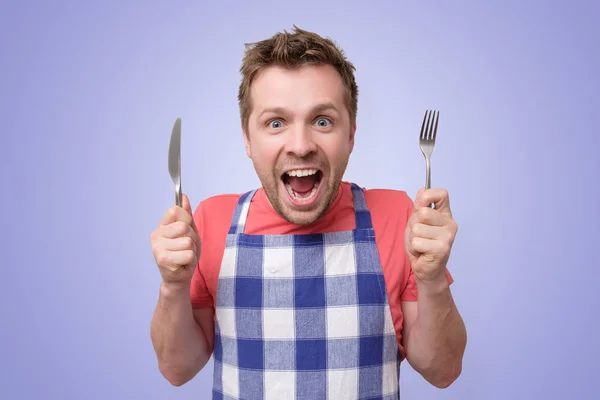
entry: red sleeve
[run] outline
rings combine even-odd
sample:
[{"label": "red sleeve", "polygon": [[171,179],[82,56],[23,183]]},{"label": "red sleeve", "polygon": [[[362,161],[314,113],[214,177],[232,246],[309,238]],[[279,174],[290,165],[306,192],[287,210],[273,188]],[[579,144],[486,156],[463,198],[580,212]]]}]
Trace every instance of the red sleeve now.
[{"label": "red sleeve", "polygon": [[[402,301],[417,301],[418,297],[418,291],[415,279],[414,274],[411,267],[407,283],[402,293],[401,298]],[[448,269],[446,269],[446,273],[450,286],[454,282],[453,278]]]},{"label": "red sleeve", "polygon": [[[411,267],[408,276],[407,282],[401,294],[401,301],[416,301],[418,298],[418,291],[414,275]],[[407,256],[407,260],[406,262],[408,266],[410,263]]]},{"label": "red sleeve", "polygon": [[206,237],[204,229],[205,228],[203,214],[203,205],[201,202],[194,213],[194,221],[197,228],[201,243],[201,255],[192,278],[190,292],[190,297],[192,308],[205,308],[214,306],[214,302],[205,278],[203,268],[203,263],[200,262],[204,246],[203,237]]},{"label": "red sleeve", "polygon": [[200,203],[194,213],[194,219],[201,242],[201,250],[199,260],[191,281],[190,297],[193,308],[215,307],[215,300],[217,293],[218,279],[228,231],[235,208],[240,194],[225,194],[208,198]]}]

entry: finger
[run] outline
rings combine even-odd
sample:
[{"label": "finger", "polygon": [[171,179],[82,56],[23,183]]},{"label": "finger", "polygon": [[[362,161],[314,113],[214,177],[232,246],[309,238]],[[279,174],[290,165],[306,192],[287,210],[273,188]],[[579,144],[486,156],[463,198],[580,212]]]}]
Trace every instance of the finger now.
[{"label": "finger", "polygon": [[182,195],[182,205],[181,207],[190,214],[192,214],[192,212],[189,199],[187,195],[184,192]]},{"label": "finger", "polygon": [[194,253],[190,250],[183,250],[181,251],[175,251],[162,253],[160,258],[157,260],[159,266],[173,272],[182,267],[186,267],[195,263],[197,259]]},{"label": "finger", "polygon": [[405,244],[407,253],[415,257],[419,257],[419,253],[415,251],[412,245],[412,241],[413,237],[412,235],[412,231],[411,231],[407,229],[405,232]]},{"label": "finger", "polygon": [[424,186],[423,188],[422,186],[417,193],[415,199],[415,207],[419,206],[419,204],[417,204],[417,199],[422,195],[425,190]]},{"label": "finger", "polygon": [[441,213],[436,209],[432,209],[428,207],[423,207],[413,213],[409,220],[409,225],[412,229],[417,224],[421,224],[433,226],[445,226],[449,220],[448,216]]},{"label": "finger", "polygon": [[186,265],[190,263],[190,259],[196,259],[196,253],[191,249],[185,248],[180,250],[168,250],[162,249],[160,253],[157,254],[156,258],[159,265],[163,267],[171,266],[176,265]]},{"label": "finger", "polygon": [[188,236],[182,236],[184,237],[170,238],[161,238],[157,239],[153,245],[156,252],[167,252],[176,251],[191,250],[197,252],[196,243],[194,239]]},{"label": "finger", "polygon": [[188,223],[181,221],[176,221],[172,223],[161,227],[160,228],[160,236],[167,238],[174,238],[186,236],[191,236],[195,240],[197,236],[196,232],[193,229]]},{"label": "finger", "polygon": [[418,237],[413,237],[411,241],[412,246],[413,250],[421,254],[443,254],[446,245],[444,242],[437,240]]},{"label": "finger", "polygon": [[414,257],[419,257],[420,253],[416,251],[412,245],[412,241],[409,241],[406,248],[407,254],[411,255]]},{"label": "finger", "polygon": [[447,229],[440,226],[427,225],[422,223],[416,223],[412,228],[411,237],[418,237],[428,239],[432,239],[445,238],[447,235]]},{"label": "finger", "polygon": [[197,262],[196,255],[193,251],[189,250],[183,250],[170,253],[170,258],[173,264],[181,266],[188,266]]},{"label": "finger", "polygon": [[429,207],[429,205],[433,203],[435,205],[435,209],[440,212],[451,216],[450,204],[449,199],[449,195],[446,189],[440,188],[433,188],[426,190],[420,190],[415,199],[415,210],[419,210],[424,207]]},{"label": "finger", "polygon": [[415,197],[415,200],[413,204],[414,207],[414,211],[416,211],[422,207],[420,204],[419,200],[425,190],[424,186],[423,188],[422,186],[417,193]]},{"label": "finger", "polygon": [[420,202],[421,197],[423,196],[423,191],[424,193],[425,189],[423,186],[417,193],[416,197],[415,195],[415,200],[413,204],[414,208],[414,211],[418,211],[421,207],[423,207]]},{"label": "finger", "polygon": [[161,226],[167,225],[177,221],[181,221],[186,223],[191,226],[193,223],[193,219],[191,214],[183,208],[176,206],[171,206],[164,215],[159,224]]}]

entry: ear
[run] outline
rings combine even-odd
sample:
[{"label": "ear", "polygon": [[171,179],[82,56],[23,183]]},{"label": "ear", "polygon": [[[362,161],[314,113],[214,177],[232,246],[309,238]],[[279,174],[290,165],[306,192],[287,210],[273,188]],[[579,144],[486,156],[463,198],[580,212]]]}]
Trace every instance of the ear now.
[{"label": "ear", "polygon": [[245,145],[246,153],[249,158],[251,158],[251,154],[250,141],[248,133],[242,127],[242,133]]},{"label": "ear", "polygon": [[350,132],[349,138],[350,148],[350,153],[352,153],[355,141],[355,134],[357,127],[357,126],[356,122],[354,122]]}]

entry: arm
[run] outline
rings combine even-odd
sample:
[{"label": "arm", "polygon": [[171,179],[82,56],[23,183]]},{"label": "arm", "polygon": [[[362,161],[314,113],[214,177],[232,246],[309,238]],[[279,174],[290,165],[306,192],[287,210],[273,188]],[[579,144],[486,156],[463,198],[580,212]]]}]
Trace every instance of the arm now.
[{"label": "arm", "polygon": [[450,385],[460,376],[462,369],[462,360],[466,345],[466,331],[464,323],[454,303],[448,281],[436,288],[418,285],[419,295],[417,302],[402,302],[402,310],[404,315],[403,344],[406,350],[406,358],[410,365],[431,384],[439,388],[444,388]]},{"label": "arm", "polygon": [[193,310],[189,298],[189,288],[169,290],[163,283],[160,289],[159,300],[151,324],[151,338],[157,357],[159,369],[163,376],[173,385],[180,386],[192,379],[208,362],[213,351],[214,329],[214,324],[213,320],[214,312],[212,307]]},{"label": "arm", "polygon": [[[441,388],[447,387],[458,378],[462,370],[462,360],[466,345],[466,329],[451,295],[450,287],[451,279],[446,268],[458,228],[450,209],[448,192],[443,189],[419,190],[414,205],[414,211],[409,219],[405,233],[405,247],[414,275],[418,296],[416,302],[404,302],[402,308],[405,316],[403,340],[407,358],[412,367],[434,386]],[[433,203],[435,208],[428,207]]]},{"label": "arm", "polygon": [[213,319],[214,312],[212,307],[193,310],[190,298],[193,281],[201,250],[201,243],[196,225],[192,216],[189,200],[184,193],[182,207],[173,206],[165,214],[156,230],[151,235],[152,251],[162,278],[158,301],[151,323],[150,336],[156,355],[160,372],[173,385],[180,386],[192,379],[207,363],[213,351],[214,330]]}]

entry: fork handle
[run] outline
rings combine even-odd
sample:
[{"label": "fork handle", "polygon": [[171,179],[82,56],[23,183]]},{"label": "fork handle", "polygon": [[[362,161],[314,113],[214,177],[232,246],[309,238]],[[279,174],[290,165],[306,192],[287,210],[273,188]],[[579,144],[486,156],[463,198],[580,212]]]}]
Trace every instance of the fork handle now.
[{"label": "fork handle", "polygon": [[431,181],[430,160],[428,156],[426,159],[426,186],[425,186],[427,190],[431,188]]},{"label": "fork handle", "polygon": [[[430,189],[431,187],[431,173],[430,158],[428,157],[426,157],[426,184],[425,186],[426,190]],[[429,205],[430,208],[434,208],[434,204],[433,203]]]}]

